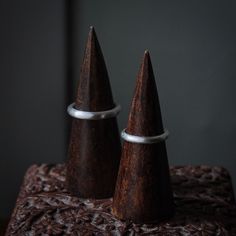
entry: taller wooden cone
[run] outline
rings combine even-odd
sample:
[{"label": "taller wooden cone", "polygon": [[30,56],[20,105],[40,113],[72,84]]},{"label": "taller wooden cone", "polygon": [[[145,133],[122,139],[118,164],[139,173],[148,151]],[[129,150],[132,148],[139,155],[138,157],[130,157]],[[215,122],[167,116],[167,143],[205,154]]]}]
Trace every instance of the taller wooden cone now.
[{"label": "taller wooden cone", "polygon": [[[116,117],[100,120],[86,120],[73,118],[68,156],[66,181],[68,190],[75,195],[86,198],[104,198],[111,197],[114,192],[115,184],[117,175],[121,150],[120,139]],[[88,38],[84,58],[81,69],[80,77],[75,104],[76,109],[84,111],[104,111],[114,108],[114,104],[107,71],[103,56],[93,27],[91,27]]]},{"label": "taller wooden cone", "polygon": [[[131,220],[137,223],[143,223],[163,220],[173,215],[174,210],[173,197],[170,181],[168,160],[167,157],[166,146],[164,141],[152,144],[143,144],[133,143],[125,141],[123,146],[122,155],[113,203],[113,214],[120,219]],[[130,111],[126,133],[139,136],[155,136],[164,133],[157,90],[149,53],[146,51],[141,65],[136,84],[136,87]]]},{"label": "taller wooden cone", "polygon": [[102,111],[112,109],[114,105],[111,88],[110,85],[109,78],[104,59],[94,28],[95,27],[90,27],[90,30],[85,51],[84,59],[82,63],[79,82],[78,87],[76,101],[75,101],[77,109],[85,111]]}]

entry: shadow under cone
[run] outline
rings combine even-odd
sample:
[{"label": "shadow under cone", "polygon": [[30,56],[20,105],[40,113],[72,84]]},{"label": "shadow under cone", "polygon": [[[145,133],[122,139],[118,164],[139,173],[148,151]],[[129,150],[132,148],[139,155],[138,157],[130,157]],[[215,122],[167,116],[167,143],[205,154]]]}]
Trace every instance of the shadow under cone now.
[{"label": "shadow under cone", "polygon": [[[138,223],[154,222],[169,218],[174,212],[173,196],[170,181],[168,160],[165,143],[164,141],[152,144],[138,144],[125,141],[123,147],[119,171],[113,203],[112,211],[115,216],[121,219],[127,220],[131,220]],[[141,65],[136,84],[135,94],[133,98],[126,131],[129,134],[141,136],[153,136],[162,134],[164,132],[157,90],[149,53],[146,51]]]},{"label": "shadow under cone", "polygon": [[[67,188],[71,193],[80,197],[89,198],[104,198],[111,197],[114,192],[115,185],[118,169],[121,151],[120,138],[116,117],[100,120],[85,120],[73,118],[67,164]],[[93,27],[91,27],[89,34],[81,70],[76,99],[75,104],[75,109],[86,111],[104,111],[114,108],[115,105],[113,101],[111,89],[108,75],[102,52]]]}]

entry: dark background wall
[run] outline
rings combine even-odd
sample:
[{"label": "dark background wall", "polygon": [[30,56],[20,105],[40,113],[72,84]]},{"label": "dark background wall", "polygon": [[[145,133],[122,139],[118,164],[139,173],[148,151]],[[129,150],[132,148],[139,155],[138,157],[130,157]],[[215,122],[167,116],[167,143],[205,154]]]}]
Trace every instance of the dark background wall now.
[{"label": "dark background wall", "polygon": [[[0,141],[0,183],[3,187],[0,204],[0,216],[7,216],[12,208],[25,170],[31,163],[50,162],[60,162],[65,159],[67,126],[65,113],[66,103],[68,103],[68,80],[75,87],[79,74],[79,68],[89,27],[94,24],[106,60],[115,99],[123,108],[119,121],[120,128],[125,128],[130,103],[141,58],[146,48],[150,50],[160,98],[164,123],[172,134],[167,142],[170,164],[199,164],[222,165],[229,169],[236,184],[235,158],[236,122],[235,94],[236,84],[236,19],[235,15],[236,5],[235,1],[202,0],[198,1],[111,1],[53,1],[2,1],[0,9],[1,20],[0,57],[0,101],[1,107],[0,126],[1,130]],[[68,34],[66,14],[68,3],[71,3],[70,32],[71,37],[69,48],[66,43]],[[68,73],[68,58],[71,71]],[[74,50],[68,54],[67,48]]]},{"label": "dark background wall", "polygon": [[61,0],[25,0],[21,1],[1,1],[0,10],[0,103],[1,110],[0,114],[0,184],[1,188],[0,205],[0,217],[5,217],[9,215],[13,207],[25,171],[32,163],[53,162],[60,162],[64,159],[65,153],[65,91],[66,62],[65,43],[65,3]]}]

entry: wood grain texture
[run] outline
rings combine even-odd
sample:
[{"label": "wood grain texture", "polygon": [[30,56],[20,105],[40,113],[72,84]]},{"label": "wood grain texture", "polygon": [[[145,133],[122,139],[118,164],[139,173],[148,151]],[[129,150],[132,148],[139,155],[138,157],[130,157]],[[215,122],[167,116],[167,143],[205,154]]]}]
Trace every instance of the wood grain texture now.
[{"label": "wood grain texture", "polygon": [[[120,166],[113,204],[113,214],[120,219],[129,220],[139,223],[158,221],[168,218],[173,215],[174,209],[172,189],[170,184],[169,169],[168,161],[165,142],[150,144],[137,144],[124,141]],[[131,106],[126,132],[133,135],[146,136],[151,136],[163,133],[163,127],[159,101],[155,80],[149,54],[146,50],[139,72],[134,95]]]},{"label": "wood grain texture", "polygon": [[[72,124],[67,166],[67,185],[70,192],[80,197],[91,198],[104,198],[113,196],[117,176],[121,151],[120,137],[116,117],[102,120],[91,120],[73,119]],[[84,59],[82,64],[75,105],[78,110],[89,111],[102,111],[114,108],[114,104],[108,75],[105,63],[101,49],[95,33],[94,28],[91,28],[89,34],[85,52]]]},{"label": "wood grain texture", "polygon": [[170,172],[175,199],[176,213],[174,217],[166,222],[147,224],[137,224],[130,221],[122,221],[118,219],[111,214],[111,210],[112,198],[102,199],[85,199],[72,196],[67,192],[65,184],[65,164],[59,164],[54,165],[46,164],[35,165],[30,166],[25,175],[7,230],[6,236],[20,236],[51,235],[64,236],[71,235],[90,236],[94,235],[99,236],[179,236],[193,235],[197,236],[236,235],[236,206],[230,176],[227,170],[221,167],[216,166],[212,167],[203,165],[199,166],[174,166],[170,167]]}]

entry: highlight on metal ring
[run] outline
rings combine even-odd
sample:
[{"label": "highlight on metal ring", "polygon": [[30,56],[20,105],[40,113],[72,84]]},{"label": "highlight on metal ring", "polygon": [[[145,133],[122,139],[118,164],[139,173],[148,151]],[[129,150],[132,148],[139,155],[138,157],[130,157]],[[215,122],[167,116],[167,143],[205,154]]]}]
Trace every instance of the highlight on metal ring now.
[{"label": "highlight on metal ring", "polygon": [[135,143],[146,144],[150,144],[157,143],[163,141],[167,139],[169,135],[169,131],[166,129],[165,129],[163,134],[155,136],[139,136],[133,135],[126,133],[125,129],[121,132],[121,136],[125,141]]},{"label": "highlight on metal ring", "polygon": [[117,105],[112,109],[104,111],[93,112],[91,111],[85,111],[79,110],[75,108],[75,103],[73,103],[69,105],[67,109],[68,114],[73,117],[78,119],[95,120],[105,119],[110,118],[115,116],[120,112],[121,108],[121,106],[119,105]]}]

